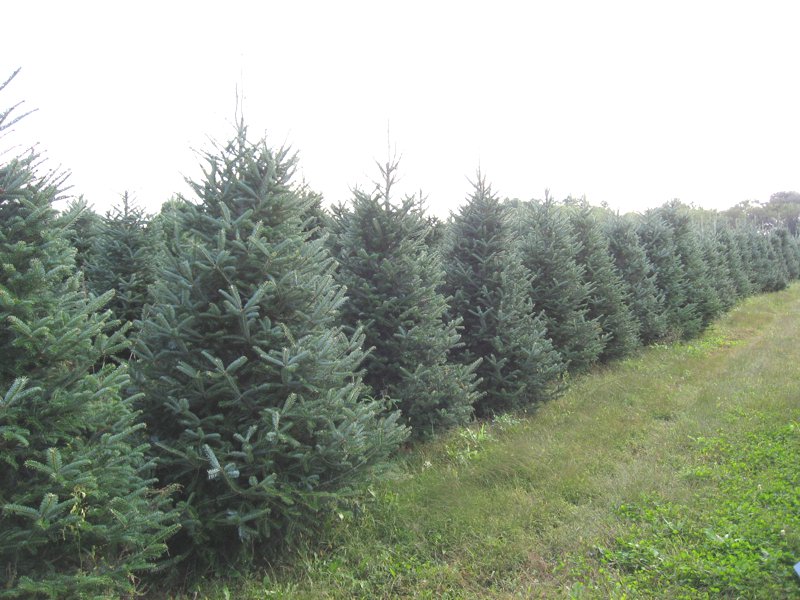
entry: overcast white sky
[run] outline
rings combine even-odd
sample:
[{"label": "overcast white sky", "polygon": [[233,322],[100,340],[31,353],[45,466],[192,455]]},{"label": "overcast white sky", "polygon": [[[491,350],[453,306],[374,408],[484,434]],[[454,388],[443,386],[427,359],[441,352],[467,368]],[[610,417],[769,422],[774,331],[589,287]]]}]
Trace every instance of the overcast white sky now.
[{"label": "overcast white sky", "polygon": [[233,132],[237,87],[243,91],[244,116],[254,137],[265,133],[273,145],[290,144],[300,155],[301,175],[331,203],[347,199],[354,185],[368,186],[376,176],[375,159],[386,160],[388,123],[401,163],[402,189],[426,192],[432,210],[443,217],[462,202],[478,164],[500,195],[529,199],[549,188],[556,197],[585,195],[594,205],[604,201],[621,211],[642,210],[674,198],[712,208],[726,208],[744,199],[766,200],[773,191],[800,190],[800,2],[632,1],[465,2],[367,1],[67,2],[24,1],[3,4],[0,38],[0,80],[20,65],[23,71],[0,97],[2,109],[20,98],[39,111],[25,120],[1,144],[40,142],[52,162],[71,170],[72,193],[83,194],[102,213],[129,189],[151,212],[175,193],[188,191],[182,177],[197,175],[199,160],[193,149],[207,149],[210,138],[225,139]]}]

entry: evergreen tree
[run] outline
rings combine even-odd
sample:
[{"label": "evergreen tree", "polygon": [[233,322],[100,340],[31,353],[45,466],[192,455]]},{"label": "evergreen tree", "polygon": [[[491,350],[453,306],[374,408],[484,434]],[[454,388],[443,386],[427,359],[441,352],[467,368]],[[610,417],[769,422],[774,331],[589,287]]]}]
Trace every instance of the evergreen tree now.
[{"label": "evergreen tree", "polygon": [[303,216],[304,222],[303,229],[309,233],[309,239],[317,239],[326,235],[327,228],[329,227],[331,218],[322,205],[322,195],[315,192],[303,185],[298,191],[303,197],[303,202],[307,204],[307,208],[304,212]]},{"label": "evergreen tree", "polygon": [[609,250],[626,286],[629,307],[639,324],[639,337],[644,344],[651,344],[663,338],[667,331],[667,324],[664,305],[664,297],[656,285],[657,275],[637,234],[634,222],[630,219],[622,217],[613,217],[606,224],[608,234]]},{"label": "evergreen tree", "polygon": [[638,225],[637,232],[647,254],[648,259],[653,266],[656,277],[656,285],[664,300],[664,311],[667,327],[666,338],[693,337],[702,330],[702,318],[695,302],[691,301],[689,294],[689,282],[677,249],[673,230],[658,210],[648,210]]},{"label": "evergreen tree", "polygon": [[[173,531],[166,492],[154,489],[139,432],[142,426],[130,406],[133,399],[124,392],[129,382],[126,370],[107,358],[127,345],[124,337],[109,318],[110,312],[98,313],[111,294],[87,301],[74,261],[74,252],[52,208],[64,178],[37,173],[38,157],[33,153],[0,165],[0,331],[0,561],[3,577],[0,598],[42,598],[115,597],[135,593],[137,577],[151,569],[166,549],[164,541]],[[7,115],[0,113],[0,132]]]},{"label": "evergreen tree", "polygon": [[758,256],[757,241],[758,233],[752,226],[740,223],[734,231],[733,236],[739,251],[742,260],[743,270],[749,282],[750,293],[757,294],[763,291],[762,282],[756,268]]},{"label": "evergreen tree", "polygon": [[744,249],[749,274],[755,293],[762,293],[783,290],[787,284],[787,271],[784,265],[779,262],[773,247],[769,241],[766,234],[752,226],[747,226],[738,231],[741,244]]},{"label": "evergreen tree", "polygon": [[772,235],[767,233],[762,232],[757,238],[758,254],[759,258],[757,264],[761,267],[760,271],[765,283],[764,290],[768,292],[779,291],[783,289],[788,285],[789,279],[789,273],[787,265],[780,247],[772,242]]},{"label": "evergreen tree", "polygon": [[734,234],[729,226],[723,226],[718,232],[717,237],[720,250],[727,264],[730,275],[735,287],[737,298],[744,298],[752,294],[753,288],[743,256],[739,240]]},{"label": "evergreen tree", "polygon": [[347,298],[342,311],[344,322],[352,329],[364,326],[366,346],[372,348],[365,363],[365,380],[375,392],[396,402],[416,436],[428,436],[438,428],[466,423],[471,416],[477,396],[475,374],[476,364],[465,365],[451,361],[450,354],[459,344],[458,321],[444,321],[448,303],[439,290],[445,278],[439,255],[429,250],[426,244],[429,227],[416,199],[409,196],[397,205],[390,199],[397,163],[388,164],[381,169],[384,180],[373,195],[355,189],[351,208],[339,207],[334,210],[332,249],[339,263],[338,279],[347,289]]},{"label": "evergreen tree", "polygon": [[796,239],[792,237],[788,230],[784,228],[779,228],[771,232],[771,241],[776,255],[781,258],[786,267],[787,278],[789,281],[797,279],[800,275],[800,257],[798,256],[797,243]]},{"label": "evergreen tree", "polygon": [[703,235],[701,239],[702,257],[719,302],[721,310],[728,310],[734,305],[739,297],[738,289],[725,254],[727,247],[723,245],[718,234],[712,230]]},{"label": "evergreen tree", "polygon": [[145,396],[142,402],[159,453],[161,481],[180,485],[185,534],[176,539],[172,549],[200,563],[215,566],[260,555],[272,555],[301,532],[317,526],[318,512],[364,479],[393,452],[408,433],[396,423],[398,414],[384,415],[384,404],[365,397],[365,386],[356,374],[364,357],[361,331],[348,338],[341,331],[338,312],[345,291],[332,280],[335,265],[321,240],[310,240],[304,225],[308,199],[291,183],[296,160],[285,150],[274,152],[262,141],[251,143],[242,124],[233,140],[205,156],[205,179],[191,184],[199,203],[180,205],[173,239],[164,252],[164,261],[153,289],[153,303],[140,327],[134,366]]},{"label": "evergreen tree", "polygon": [[535,309],[542,311],[546,328],[555,348],[561,355],[570,370],[579,372],[586,369],[599,358],[608,340],[608,335],[603,333],[599,321],[589,317],[589,297],[593,290],[591,285],[584,280],[585,269],[576,262],[576,257],[582,250],[582,245],[573,232],[564,209],[548,198],[544,201],[525,203],[520,206],[519,231],[519,247],[523,264],[532,274],[531,296]]},{"label": "evergreen tree", "polygon": [[[718,316],[722,309],[720,301],[710,277],[703,256],[700,241],[700,235],[693,224],[689,208],[675,200],[657,209],[671,228],[674,237],[676,252],[681,262],[683,270],[686,276],[687,288],[687,301],[695,306],[700,319],[701,328],[707,326]],[[684,328],[684,335],[692,337],[698,334],[700,330]]]},{"label": "evergreen tree", "polygon": [[148,300],[148,288],[154,281],[156,258],[155,245],[147,228],[148,219],[143,210],[125,192],[121,204],[107,213],[98,226],[94,237],[91,257],[86,267],[86,276],[89,290],[98,296],[112,289],[115,293],[109,305],[116,318],[124,322],[132,322],[140,318],[143,307]]},{"label": "evergreen tree", "polygon": [[601,360],[609,360],[629,355],[639,344],[639,323],[634,317],[628,305],[630,301],[628,291],[610,253],[609,242],[592,208],[586,201],[582,200],[572,204],[570,212],[570,222],[580,245],[576,258],[577,264],[584,268],[584,282],[592,287],[588,299],[588,318],[598,321],[607,340],[600,356]]},{"label": "evergreen tree", "polygon": [[553,348],[541,319],[535,316],[530,298],[530,278],[513,246],[509,207],[502,204],[479,173],[472,193],[448,225],[445,235],[443,252],[446,275],[444,291],[450,298],[450,313],[463,322],[462,345],[453,355],[466,366],[482,359],[477,369],[482,396],[475,407],[479,415],[488,415],[509,408],[518,408],[549,398],[556,390],[553,384],[563,369],[560,357]]},{"label": "evergreen tree", "polygon": [[91,253],[95,238],[102,220],[100,216],[92,210],[85,199],[81,196],[69,203],[67,208],[57,219],[58,224],[65,229],[65,234],[71,245],[76,249],[75,260],[77,267],[85,273],[87,263],[90,261]]}]

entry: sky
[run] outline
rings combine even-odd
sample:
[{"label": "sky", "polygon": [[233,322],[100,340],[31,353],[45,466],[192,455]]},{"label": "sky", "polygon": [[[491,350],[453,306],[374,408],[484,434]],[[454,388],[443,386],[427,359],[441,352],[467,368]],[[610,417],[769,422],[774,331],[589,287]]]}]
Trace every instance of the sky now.
[{"label": "sky", "polygon": [[399,156],[399,193],[424,193],[430,210],[443,218],[463,204],[479,168],[501,197],[542,198],[547,188],[555,198],[586,196],[591,204],[605,203],[621,212],[642,211],[675,198],[706,208],[725,209],[743,200],[767,200],[774,192],[800,189],[800,47],[797,43],[800,3],[717,1],[435,1],[165,1],[109,2],[28,0],[4,4],[0,43],[0,81],[20,66],[20,74],[0,95],[0,109],[24,99],[24,108],[37,110],[0,141],[0,151],[38,144],[51,165],[70,170],[71,195],[82,195],[101,213],[112,207],[126,190],[151,212],[177,193],[192,197],[184,178],[200,179],[201,153],[233,136],[238,106],[254,140],[264,136],[272,147],[289,146],[299,154],[299,175],[329,203],[347,201],[353,187],[370,188],[388,154]]}]

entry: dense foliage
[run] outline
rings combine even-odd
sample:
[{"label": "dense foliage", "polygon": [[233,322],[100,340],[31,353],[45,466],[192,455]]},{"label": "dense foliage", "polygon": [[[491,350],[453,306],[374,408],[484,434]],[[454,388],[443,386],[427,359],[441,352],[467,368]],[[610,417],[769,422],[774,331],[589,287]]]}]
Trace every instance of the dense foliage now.
[{"label": "dense foliage", "polygon": [[153,257],[155,250],[153,237],[147,226],[149,218],[126,192],[122,197],[120,204],[107,213],[95,226],[93,240],[84,269],[89,290],[98,296],[112,289],[115,293],[109,307],[117,318],[124,322],[132,322],[140,318],[143,309],[148,300],[148,287],[154,282],[155,268]]},{"label": "dense foliage", "polygon": [[417,436],[429,436],[438,428],[466,423],[472,416],[474,404],[478,397],[474,372],[481,357],[468,364],[453,362],[450,355],[460,344],[459,321],[446,319],[447,299],[440,291],[445,275],[439,255],[428,247],[429,224],[413,196],[396,204],[390,196],[397,164],[390,163],[380,168],[384,180],[371,195],[356,189],[351,207],[340,206],[334,213],[331,242],[334,254],[339,263],[338,281],[347,288],[348,296],[343,305],[342,318],[349,329],[364,328],[367,347],[371,349],[365,362],[365,380],[375,392],[394,401]]},{"label": "dense foliage", "polygon": [[75,269],[73,252],[51,205],[58,198],[63,178],[38,173],[39,156],[30,153],[0,165],[0,372],[0,531],[0,559],[3,581],[0,597],[106,597],[134,591],[137,576],[155,567],[166,548],[164,542],[174,531],[167,493],[156,489],[138,417],[132,409],[126,368],[107,359],[128,345],[121,331],[103,308],[112,294],[92,298],[83,294],[80,274]]},{"label": "dense foliage", "polygon": [[547,331],[555,347],[570,370],[584,371],[599,358],[609,339],[610,333],[604,333],[598,316],[592,317],[589,313],[589,299],[595,284],[585,279],[586,267],[578,262],[578,256],[583,250],[583,242],[570,225],[568,213],[550,197],[541,202],[531,202],[520,205],[517,227],[518,246],[523,265],[532,273],[532,284],[529,291],[534,307],[542,312]]},{"label": "dense foliage", "polygon": [[147,316],[140,324],[134,368],[145,396],[141,404],[158,453],[160,481],[179,485],[184,529],[173,545],[175,552],[187,554],[197,563],[214,565],[270,553],[315,522],[317,512],[380,464],[407,435],[394,413],[384,414],[383,403],[370,399],[357,373],[364,358],[361,330],[346,338],[339,324],[339,308],[344,300],[343,289],[332,280],[334,264],[321,239],[312,241],[304,228],[307,196],[291,182],[296,160],[284,150],[272,152],[262,140],[251,144],[242,125],[228,144],[207,155],[204,180],[191,184],[198,199],[178,212],[175,236],[165,253]]},{"label": "dense foliage", "polygon": [[477,413],[483,416],[509,409],[522,408],[546,399],[558,389],[554,384],[564,368],[560,356],[553,348],[542,319],[534,314],[534,307],[530,297],[531,275],[525,268],[514,246],[510,207],[503,204],[479,174],[467,202],[452,219],[446,233],[443,249],[446,277],[443,289],[450,298],[450,313],[462,322],[462,345],[454,353],[455,358],[467,366],[481,360],[477,369],[482,395],[476,406]]}]

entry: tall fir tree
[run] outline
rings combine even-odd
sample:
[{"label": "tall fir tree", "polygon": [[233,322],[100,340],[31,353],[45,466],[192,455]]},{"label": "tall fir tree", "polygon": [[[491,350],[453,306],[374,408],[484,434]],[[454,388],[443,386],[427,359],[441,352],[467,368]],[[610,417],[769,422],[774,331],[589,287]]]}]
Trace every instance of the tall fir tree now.
[{"label": "tall fir tree", "polygon": [[709,277],[718,299],[721,310],[728,310],[735,304],[739,297],[738,289],[726,254],[727,248],[721,241],[715,227],[701,235],[700,241],[703,260],[706,266]]},{"label": "tall fir tree", "polygon": [[155,241],[148,227],[149,219],[127,192],[122,195],[121,204],[115,207],[104,216],[97,227],[89,260],[85,269],[89,290],[99,296],[110,290],[115,291],[109,307],[117,318],[124,322],[133,322],[141,317],[142,310],[148,299],[148,289],[154,280],[156,257]]},{"label": "tall fir tree", "polygon": [[[693,221],[690,208],[676,200],[657,209],[672,230],[677,255],[681,262],[686,278],[687,302],[694,305],[699,316],[701,329],[711,323],[719,314],[722,308],[719,298],[709,275],[707,267],[704,261],[700,241],[700,235]],[[685,328],[683,333],[688,337],[692,337],[698,334],[700,330],[689,328]]]},{"label": "tall fir tree", "polygon": [[577,238],[580,242],[580,249],[576,256],[577,265],[584,267],[583,281],[592,286],[588,298],[588,317],[598,322],[607,341],[600,356],[600,360],[609,360],[623,357],[631,353],[639,344],[639,324],[628,305],[630,300],[628,291],[610,253],[609,241],[593,208],[584,200],[572,202],[570,208],[570,223]]},{"label": "tall fir tree", "polygon": [[75,260],[76,266],[85,273],[87,263],[90,261],[94,240],[102,220],[101,216],[94,212],[86,200],[82,196],[70,201],[66,209],[57,217],[58,225],[64,228],[65,234],[71,245],[76,249]]},{"label": "tall fir tree", "polygon": [[514,247],[509,207],[501,203],[479,172],[471,195],[449,222],[444,236],[443,253],[446,276],[443,290],[450,298],[450,313],[462,323],[462,346],[455,351],[454,357],[466,365],[482,360],[477,369],[482,395],[475,407],[480,417],[511,408],[521,408],[549,398],[559,389],[555,384],[563,369],[561,358],[553,348],[541,319],[534,315],[530,294],[530,273],[524,268]]},{"label": "tall fir tree", "polygon": [[285,150],[271,151],[263,140],[251,143],[241,123],[233,140],[205,156],[204,180],[191,183],[198,202],[182,204],[172,215],[174,238],[165,250],[147,319],[140,323],[134,372],[146,395],[142,402],[160,459],[159,476],[163,482],[180,485],[184,533],[176,539],[172,550],[202,564],[217,567],[235,561],[273,555],[299,533],[316,527],[320,511],[366,479],[408,435],[395,414],[384,414],[384,403],[370,399],[358,374],[364,356],[361,331],[345,336],[338,321],[344,290],[333,281],[334,264],[321,239],[311,241],[304,227],[309,200],[292,182],[296,159]]},{"label": "tall fir tree", "polygon": [[785,288],[787,284],[787,269],[778,260],[773,247],[768,238],[766,233],[751,225],[737,230],[748,271],[755,293],[776,292]]},{"label": "tall fir tree", "polygon": [[630,308],[639,325],[638,333],[643,344],[651,344],[663,338],[667,331],[667,324],[664,305],[664,297],[656,285],[657,275],[636,232],[636,226],[631,218],[616,216],[609,219],[606,224],[610,252],[626,286]]},{"label": "tall fir tree", "polygon": [[593,286],[584,280],[585,269],[577,263],[576,257],[582,250],[582,245],[573,232],[563,206],[558,205],[549,197],[542,201],[519,204],[518,236],[519,250],[523,265],[532,273],[531,297],[535,308],[542,312],[545,325],[554,347],[561,355],[570,370],[577,372],[584,371],[599,358],[608,340],[598,320],[589,317],[589,298]]},{"label": "tall fir tree", "polygon": [[446,321],[447,300],[439,290],[445,280],[439,253],[430,251],[426,243],[430,227],[416,199],[411,196],[396,204],[391,197],[397,166],[396,162],[380,167],[383,180],[372,195],[355,189],[351,207],[340,206],[334,210],[331,245],[340,265],[337,275],[339,282],[347,288],[347,298],[342,312],[345,323],[353,330],[363,326],[366,337],[366,346],[372,349],[365,363],[365,380],[376,393],[394,400],[417,436],[428,436],[440,428],[466,423],[473,413],[473,406],[478,396],[474,371],[478,364],[465,365],[451,360],[451,354],[459,345],[458,321]]},{"label": "tall fir tree", "polygon": [[770,232],[770,238],[775,254],[780,258],[786,269],[787,280],[792,281],[796,279],[800,276],[800,261],[796,246],[796,239],[794,239],[786,228],[779,228]]},{"label": "tall fir tree", "polygon": [[[129,403],[134,399],[125,392],[129,380],[125,369],[107,358],[128,343],[107,312],[99,313],[110,294],[87,301],[69,240],[52,207],[63,181],[59,176],[38,174],[39,157],[32,153],[0,165],[0,481],[0,560],[3,582],[0,588],[1,598],[52,598],[117,597],[137,592],[137,578],[154,567],[167,548],[163,542],[174,530],[167,492],[154,489],[137,418]],[[9,113],[0,113],[0,132]]]},{"label": "tall fir tree", "polygon": [[723,226],[718,230],[717,237],[720,250],[727,264],[730,275],[735,287],[737,298],[743,298],[752,294],[753,288],[742,254],[740,242],[730,226]]},{"label": "tall fir tree", "polygon": [[696,303],[690,299],[689,282],[677,249],[674,232],[659,210],[648,210],[638,224],[637,233],[647,254],[648,259],[654,268],[657,287],[664,300],[664,312],[667,328],[666,339],[691,338],[702,330],[702,319]]}]

